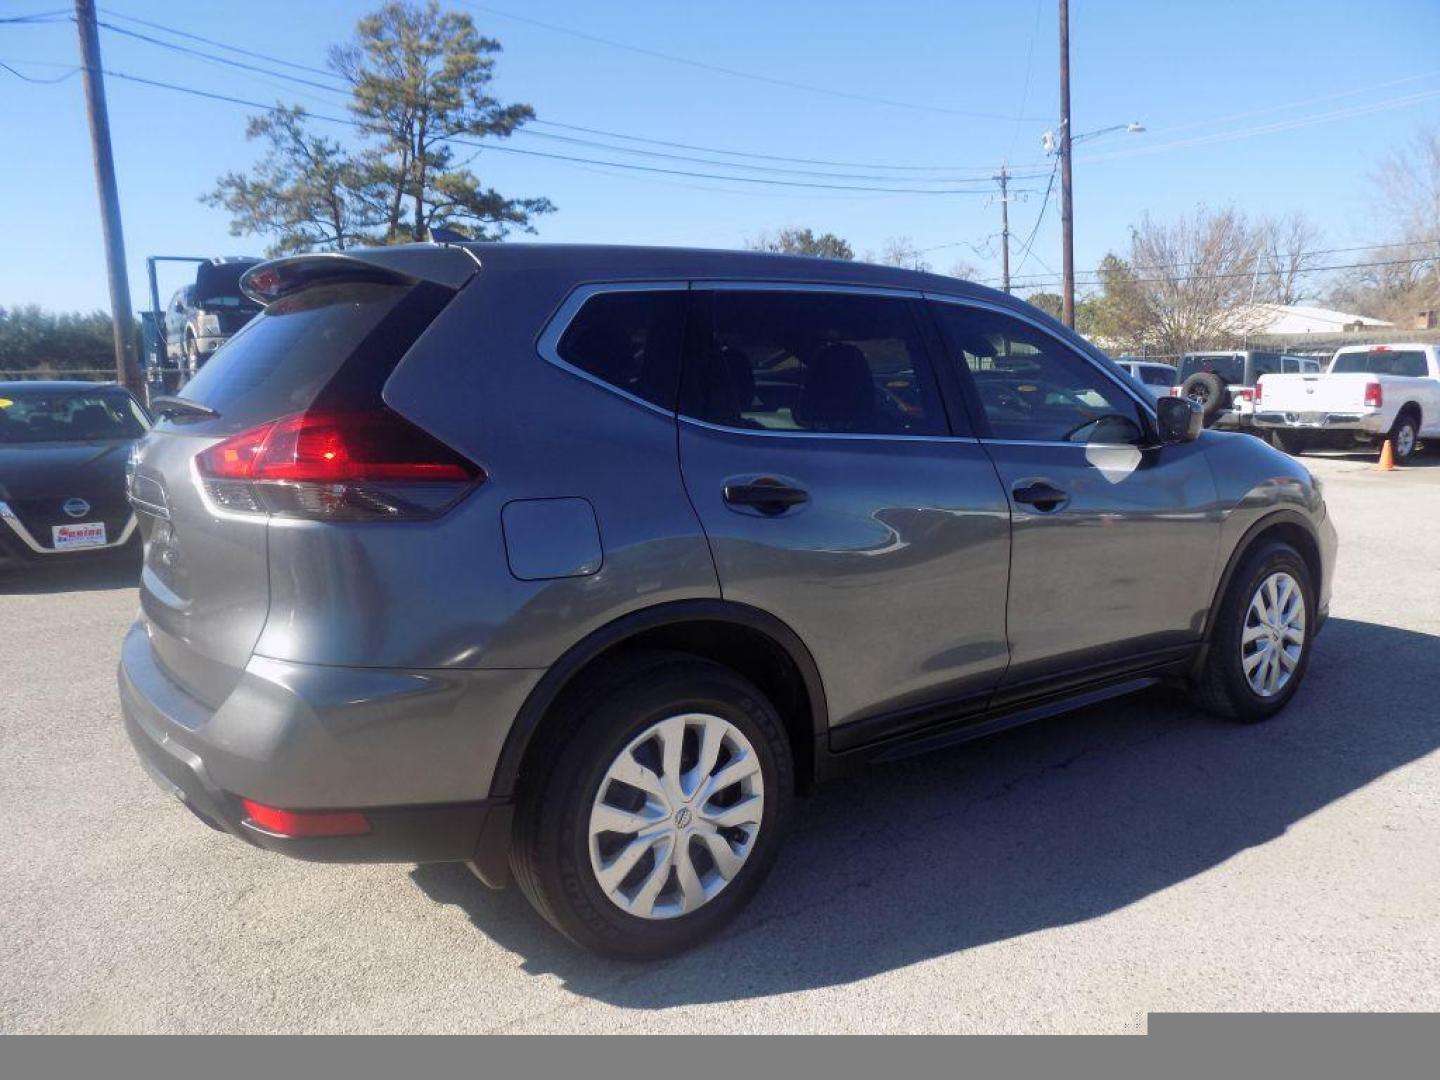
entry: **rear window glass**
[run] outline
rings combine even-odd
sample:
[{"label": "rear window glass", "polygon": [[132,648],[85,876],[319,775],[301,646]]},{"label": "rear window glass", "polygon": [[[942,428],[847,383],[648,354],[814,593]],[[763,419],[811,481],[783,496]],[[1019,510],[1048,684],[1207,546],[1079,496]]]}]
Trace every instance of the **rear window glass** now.
[{"label": "rear window glass", "polygon": [[564,362],[616,388],[632,394],[668,410],[673,409],[677,390],[680,343],[687,293],[681,289],[641,289],[598,293],[587,300],[562,334],[556,350]]},{"label": "rear window glass", "polygon": [[1149,385],[1166,386],[1174,385],[1176,381],[1176,370],[1168,366],[1139,366],[1138,375],[1142,382]]},{"label": "rear window glass", "polygon": [[1240,356],[1220,354],[1218,355],[1191,355],[1183,358],[1179,370],[1179,376],[1182,380],[1201,372],[1216,374],[1226,384],[1243,384],[1244,368],[1244,359]]},{"label": "rear window glass", "polygon": [[1424,352],[1416,350],[1352,352],[1337,355],[1331,370],[1335,373],[1362,373],[1409,377],[1425,377],[1427,373],[1426,356]]},{"label": "rear window glass", "polygon": [[365,282],[315,285],[274,302],[223,345],[178,395],[217,410],[219,419],[196,422],[185,418],[162,420],[161,428],[209,434],[230,433],[312,407],[345,365],[348,385],[332,388],[329,398],[348,389],[375,401],[386,377],[452,294],[437,286],[422,285],[411,287]]}]

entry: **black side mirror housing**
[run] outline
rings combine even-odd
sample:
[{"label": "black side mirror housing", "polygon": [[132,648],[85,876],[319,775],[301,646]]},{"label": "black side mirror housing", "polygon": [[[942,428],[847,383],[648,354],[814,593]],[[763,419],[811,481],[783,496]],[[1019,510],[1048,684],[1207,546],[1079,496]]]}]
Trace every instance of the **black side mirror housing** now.
[{"label": "black side mirror housing", "polygon": [[1162,444],[1175,444],[1193,441],[1198,438],[1204,428],[1203,408],[1200,404],[1185,397],[1167,397],[1157,399],[1156,408],[1158,433]]}]

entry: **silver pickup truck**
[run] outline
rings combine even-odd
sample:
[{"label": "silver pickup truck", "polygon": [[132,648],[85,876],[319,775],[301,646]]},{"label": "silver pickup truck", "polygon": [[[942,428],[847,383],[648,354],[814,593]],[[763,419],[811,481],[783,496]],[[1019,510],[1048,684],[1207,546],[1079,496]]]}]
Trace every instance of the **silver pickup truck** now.
[{"label": "silver pickup truck", "polygon": [[1266,374],[1257,382],[1254,425],[1270,434],[1276,446],[1294,455],[1315,447],[1348,448],[1379,445],[1389,438],[1397,464],[1411,459],[1425,437],[1440,439],[1440,344],[1349,345],[1337,351],[1323,375]]}]

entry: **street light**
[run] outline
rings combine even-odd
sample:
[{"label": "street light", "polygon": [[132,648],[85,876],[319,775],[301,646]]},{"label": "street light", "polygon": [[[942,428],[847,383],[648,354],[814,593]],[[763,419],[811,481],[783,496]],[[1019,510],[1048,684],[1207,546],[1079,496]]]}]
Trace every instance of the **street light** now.
[{"label": "street light", "polygon": [[[1073,221],[1072,191],[1073,143],[1115,132],[1142,133],[1147,129],[1138,121],[1114,125],[1077,135],[1069,135],[1068,57],[1065,57],[1067,77],[1062,80],[1062,116],[1058,138],[1054,130],[1042,134],[1042,146],[1047,155],[1058,154],[1061,183],[1062,265],[1062,320],[1066,326],[1074,328]],[[1065,24],[1064,6],[1062,2],[1062,34]],[[1062,35],[1062,47],[1066,47],[1066,37]]]}]

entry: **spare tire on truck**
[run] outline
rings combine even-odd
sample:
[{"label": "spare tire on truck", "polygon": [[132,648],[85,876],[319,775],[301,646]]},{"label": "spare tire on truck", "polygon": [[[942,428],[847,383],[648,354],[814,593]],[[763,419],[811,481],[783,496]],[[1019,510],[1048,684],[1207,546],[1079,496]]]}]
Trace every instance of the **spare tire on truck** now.
[{"label": "spare tire on truck", "polygon": [[1188,377],[1181,386],[1181,395],[1201,405],[1205,424],[1210,425],[1223,407],[1226,394],[1226,386],[1218,376],[1210,372],[1197,372]]}]

